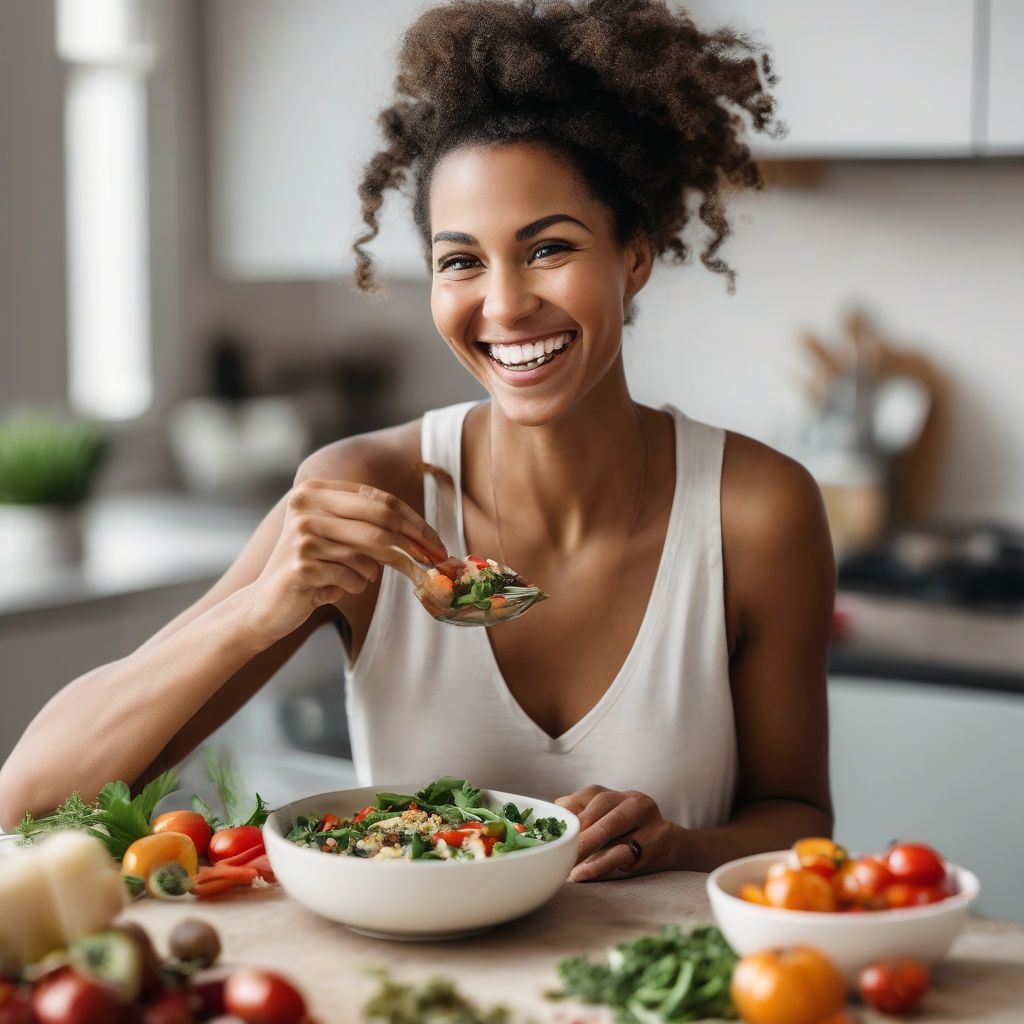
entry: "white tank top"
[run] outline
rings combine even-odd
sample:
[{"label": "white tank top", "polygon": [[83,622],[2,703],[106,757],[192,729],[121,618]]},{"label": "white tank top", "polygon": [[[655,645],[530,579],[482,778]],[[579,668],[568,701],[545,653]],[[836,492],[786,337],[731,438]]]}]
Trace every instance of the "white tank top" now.
[{"label": "white tank top", "polygon": [[[348,665],[347,711],[354,761],[360,785],[392,785],[449,774],[470,779],[476,785],[549,800],[595,783],[612,789],[641,791],[655,798],[664,817],[691,828],[725,824],[730,816],[739,769],[728,668],[720,520],[720,489],[724,431],[692,420],[669,404],[675,427],[676,482],[666,539],[649,604],[633,646],[607,691],[590,711],[566,732],[553,739],[523,711],[505,684],[484,628],[458,628],[434,621],[418,603],[406,578],[385,566],[375,611],[356,663]],[[422,460],[446,469],[454,479],[454,492],[427,475],[424,480],[424,514],[453,554],[466,554],[461,497],[461,439],[463,422],[474,401],[428,412],[422,421]],[[529,614],[545,614],[542,605]]]}]

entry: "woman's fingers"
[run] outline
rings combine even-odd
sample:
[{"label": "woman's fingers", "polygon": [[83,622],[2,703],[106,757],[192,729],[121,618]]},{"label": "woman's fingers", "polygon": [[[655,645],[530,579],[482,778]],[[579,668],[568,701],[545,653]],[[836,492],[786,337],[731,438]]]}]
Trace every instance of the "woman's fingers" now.
[{"label": "woman's fingers", "polygon": [[[576,882],[599,881],[619,873],[636,874],[654,870],[663,862],[668,850],[671,833],[671,824],[659,819],[622,836],[612,843],[590,855],[586,860],[576,865],[570,874],[570,880]],[[630,846],[629,839],[638,844],[641,856],[637,857],[634,848]]]},{"label": "woman's fingers", "polygon": [[651,798],[639,793],[604,792],[595,796],[579,815],[581,826],[581,834],[577,857],[578,864],[614,840],[640,827],[658,815],[657,805]]},{"label": "woman's fingers", "polygon": [[598,793],[607,792],[606,788],[598,785],[590,785],[572,794],[555,799],[554,803],[566,809],[575,814],[579,815],[583,810]]},{"label": "woman's fingers", "polygon": [[369,583],[376,581],[380,573],[380,564],[368,555],[349,545],[335,543],[316,536],[312,536],[300,544],[304,555],[309,558],[345,566],[357,573]]}]

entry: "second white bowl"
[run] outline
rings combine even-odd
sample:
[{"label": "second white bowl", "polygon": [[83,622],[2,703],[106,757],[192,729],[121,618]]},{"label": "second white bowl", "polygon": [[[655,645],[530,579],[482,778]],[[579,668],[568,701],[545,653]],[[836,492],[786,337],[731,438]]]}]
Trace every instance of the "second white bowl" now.
[{"label": "second white bowl", "polygon": [[761,906],[738,897],[740,885],[746,882],[762,884],[771,865],[790,856],[789,850],[754,855],[727,863],[711,873],[707,881],[707,891],[716,922],[732,948],[741,955],[766,949],[800,945],[811,946],[828,956],[841,971],[848,986],[854,988],[860,969],[879,960],[895,957],[910,957],[928,965],[942,959],[966,920],[971,902],[977,897],[980,888],[977,876],[963,868],[947,863],[957,883],[958,892],[937,903],[912,908],[888,910],[859,914],[798,911]]}]

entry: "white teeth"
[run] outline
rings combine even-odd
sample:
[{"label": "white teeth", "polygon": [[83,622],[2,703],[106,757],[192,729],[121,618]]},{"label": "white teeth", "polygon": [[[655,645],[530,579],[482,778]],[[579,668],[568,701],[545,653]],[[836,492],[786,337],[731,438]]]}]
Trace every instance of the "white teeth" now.
[{"label": "white teeth", "polygon": [[553,352],[559,351],[571,342],[574,335],[569,331],[542,340],[518,344],[492,344],[488,346],[489,355],[497,361],[505,365],[528,368],[530,364],[542,364]]}]

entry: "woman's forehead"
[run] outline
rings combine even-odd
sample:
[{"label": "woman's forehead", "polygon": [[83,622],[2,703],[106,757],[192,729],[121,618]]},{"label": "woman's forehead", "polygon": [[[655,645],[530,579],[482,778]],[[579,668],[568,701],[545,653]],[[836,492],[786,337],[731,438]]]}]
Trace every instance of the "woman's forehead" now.
[{"label": "woman's forehead", "polygon": [[575,217],[595,230],[595,203],[582,186],[576,169],[564,158],[538,146],[521,143],[457,149],[446,154],[435,168],[431,184],[430,199],[431,232],[462,232],[476,235],[484,231],[495,234],[514,233],[525,224],[556,211]]}]

